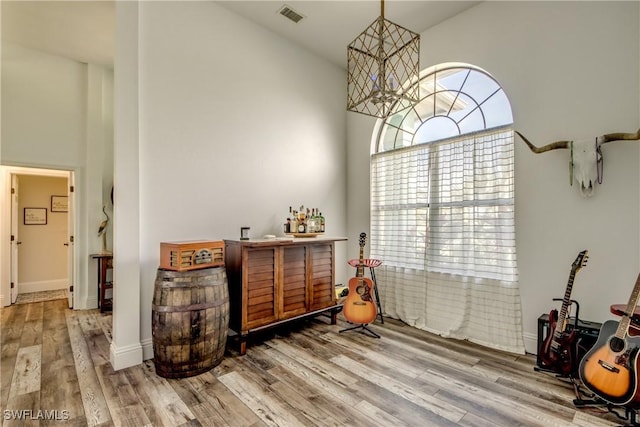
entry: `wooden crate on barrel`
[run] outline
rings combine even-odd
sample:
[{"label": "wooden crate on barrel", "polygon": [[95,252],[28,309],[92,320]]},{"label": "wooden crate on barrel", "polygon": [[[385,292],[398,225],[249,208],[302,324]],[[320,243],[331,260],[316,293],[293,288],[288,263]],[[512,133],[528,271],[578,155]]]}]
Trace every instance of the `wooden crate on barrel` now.
[{"label": "wooden crate on barrel", "polygon": [[167,270],[178,271],[186,271],[213,267],[224,266],[224,241],[182,241],[180,242],[161,242],[160,257],[160,268]]}]

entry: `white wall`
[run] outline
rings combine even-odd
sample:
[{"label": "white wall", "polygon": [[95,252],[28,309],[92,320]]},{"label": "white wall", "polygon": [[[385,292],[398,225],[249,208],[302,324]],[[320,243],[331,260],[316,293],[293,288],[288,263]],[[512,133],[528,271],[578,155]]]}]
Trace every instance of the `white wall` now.
[{"label": "white wall", "polygon": [[23,163],[40,165],[73,166],[83,163],[83,155],[85,103],[85,66],[80,63],[20,46],[2,39],[2,162]]},{"label": "white wall", "polygon": [[[81,63],[17,45],[2,39],[1,112],[0,165],[72,170],[75,174],[77,215],[75,243],[76,253],[76,309],[97,307],[97,290],[95,270],[95,261],[89,261],[89,254],[100,250],[101,242],[96,232],[102,219],[103,183],[113,178],[112,166],[107,163],[113,158],[112,149],[112,96],[108,96],[113,90],[113,72],[105,68]],[[9,241],[4,239],[0,245],[0,305],[9,305]],[[10,226],[9,205],[9,184],[5,179],[8,175],[2,173],[0,197],[4,213],[0,217],[0,226],[4,235]]]},{"label": "white wall", "polygon": [[[639,128],[639,79],[640,71],[638,2],[485,2],[421,34],[421,68],[445,62],[466,62],[482,67],[500,82],[510,100],[514,114],[514,126],[539,146],[557,140],[586,138],[612,132],[633,132]],[[604,146],[604,181],[591,199],[582,198],[576,187],[569,187],[568,149],[535,155],[518,139],[516,144],[516,234],[525,339],[528,351],[535,352],[537,317],[558,305],[551,298],[563,298],[571,265],[580,250],[589,249],[590,261],[576,277],[572,295],[580,304],[580,318],[602,322],[611,317],[609,305],[619,303],[626,304],[639,272],[639,150],[637,142],[616,142]],[[349,225],[368,221],[368,212],[356,207],[366,202],[361,198],[369,186],[367,168],[349,174]],[[349,117],[349,161],[369,154],[374,121]]]},{"label": "white wall", "polygon": [[[119,234],[117,218],[115,242],[116,282],[114,316],[133,316],[131,310],[119,310],[117,305],[139,289],[141,339],[145,358],[151,358],[151,304],[161,241],[238,238],[241,226],[250,226],[252,237],[282,233],[289,206],[320,207],[327,220],[327,235],[346,236],[346,129],[344,71],[308,53],[299,47],[213,3],[205,2],[141,2],[138,7],[117,5],[119,25],[125,20],[120,14],[139,15],[138,19],[129,19],[129,28],[119,28],[118,33],[132,37],[139,22],[138,62],[132,54],[116,64],[116,87],[120,80],[119,67],[138,68],[139,136],[139,189],[116,187],[116,209],[125,192],[139,191],[139,235],[129,237],[139,241],[139,284],[132,275],[120,276],[119,264],[130,265],[132,259],[118,260],[119,247],[128,247],[127,236]],[[345,245],[337,243],[338,281],[345,281],[347,272]],[[119,164],[130,159],[119,152],[119,126],[116,119],[116,180],[121,169]],[[136,123],[128,123],[129,132],[121,138],[134,137]],[[123,337],[122,345],[130,345],[129,337]],[[112,347],[112,354],[117,359],[118,349]],[[114,329],[114,343],[118,346],[118,337]],[[116,113],[121,105],[116,100]]]}]

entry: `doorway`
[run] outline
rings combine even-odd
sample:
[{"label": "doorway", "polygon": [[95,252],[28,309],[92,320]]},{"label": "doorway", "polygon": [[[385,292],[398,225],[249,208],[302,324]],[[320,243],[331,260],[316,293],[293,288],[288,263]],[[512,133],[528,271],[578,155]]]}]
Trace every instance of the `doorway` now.
[{"label": "doorway", "polygon": [[67,171],[18,167],[3,167],[6,179],[10,182],[10,193],[8,197],[11,206],[10,225],[10,304],[20,301],[30,302],[52,297],[56,298],[65,297],[71,309],[74,304],[74,270],[75,248],[73,240],[75,219],[74,204],[73,171]]}]

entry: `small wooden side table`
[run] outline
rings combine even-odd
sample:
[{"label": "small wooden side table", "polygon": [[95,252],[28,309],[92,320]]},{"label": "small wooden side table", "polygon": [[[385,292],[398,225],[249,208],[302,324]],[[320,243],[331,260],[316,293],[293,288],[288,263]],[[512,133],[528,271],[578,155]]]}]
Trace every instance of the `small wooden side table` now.
[{"label": "small wooden side table", "polygon": [[98,307],[101,312],[111,311],[113,307],[113,301],[112,297],[107,299],[106,296],[106,291],[113,288],[113,281],[108,279],[108,273],[113,267],[113,253],[98,253],[96,254],[90,254],[91,258],[97,259],[98,264],[97,271],[98,299]]}]

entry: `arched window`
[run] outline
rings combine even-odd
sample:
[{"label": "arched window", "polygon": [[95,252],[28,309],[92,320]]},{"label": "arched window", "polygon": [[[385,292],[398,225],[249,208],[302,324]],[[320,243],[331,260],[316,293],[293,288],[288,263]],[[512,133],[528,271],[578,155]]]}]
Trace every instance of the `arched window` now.
[{"label": "arched window", "polygon": [[377,276],[384,302],[383,306],[388,313],[418,327],[450,336],[472,340],[493,347],[520,353],[524,351],[521,330],[520,298],[517,283],[514,212],[514,152],[511,108],[507,97],[498,82],[482,69],[466,64],[444,64],[422,72],[419,83],[421,100],[414,106],[397,105],[396,113],[377,123],[371,165],[371,256],[383,260],[385,266]]}]

